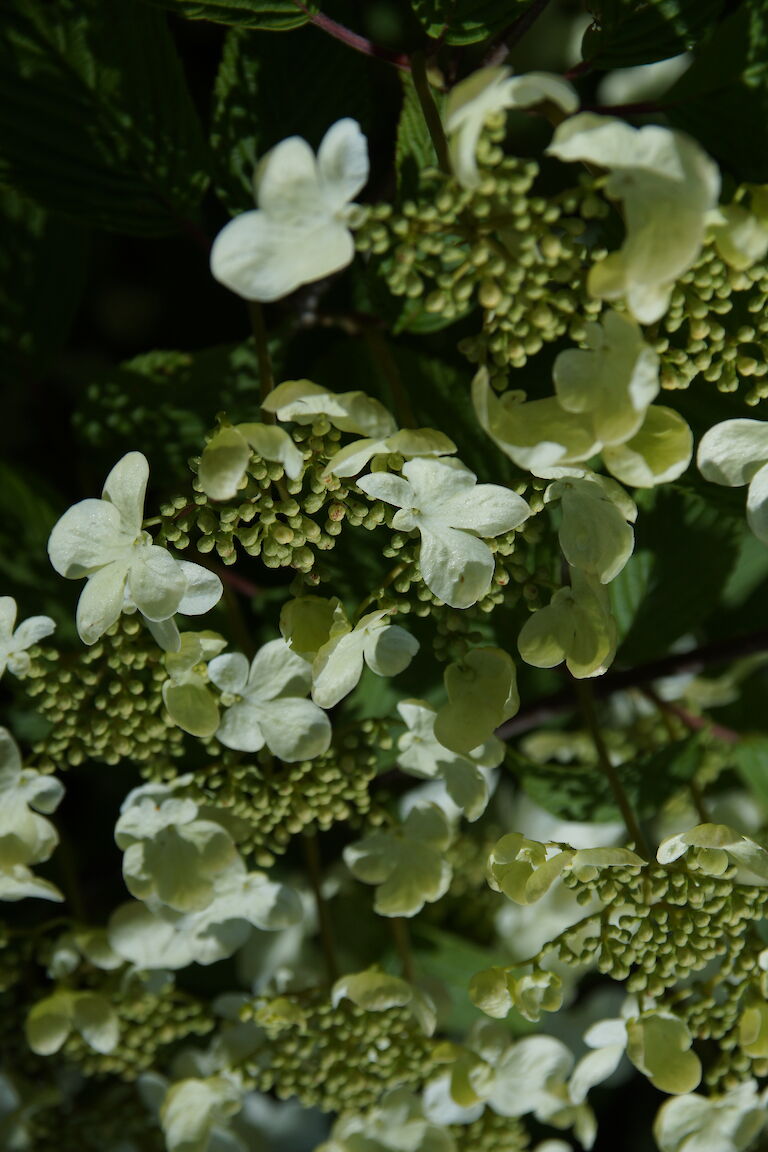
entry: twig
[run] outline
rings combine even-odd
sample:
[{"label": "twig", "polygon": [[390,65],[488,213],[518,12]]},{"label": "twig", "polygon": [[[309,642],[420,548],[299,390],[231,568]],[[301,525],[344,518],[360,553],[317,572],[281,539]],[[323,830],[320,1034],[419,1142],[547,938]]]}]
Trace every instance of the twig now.
[{"label": "twig", "polygon": [[639,850],[649,857],[649,852],[642,832],[628,798],[609,756],[598,722],[590,686],[586,681],[574,679],[574,686],[580,702],[585,723],[590,733],[595,749],[599,765],[609,784],[624,821],[629,836]]},{"label": "twig", "polygon": [[503,62],[511,49],[527,32],[547,6],[550,0],[533,0],[532,4],[497,37],[483,60],[483,65],[491,67],[497,66]]},{"label": "twig", "polygon": [[347,46],[363,54],[380,60],[406,72],[411,72],[411,61],[406,54],[395,52],[376,44],[367,38],[355,32],[321,12],[313,12],[300,0],[292,0],[295,6],[305,13],[312,24]]},{"label": "twig", "polygon": [[439,166],[444,173],[451,174],[451,166],[447,142],[438,108],[435,103],[427,74],[425,55],[421,52],[413,53],[412,62],[412,76],[417,95],[420,102],[425,121],[436,152]]},{"label": "twig", "polygon": [[391,929],[400,961],[403,978],[410,983],[415,983],[415,974],[410,939],[410,934],[407,922],[403,917],[395,917],[390,919]]},{"label": "twig", "polygon": [[304,834],[303,841],[310,883],[314,895],[322,948],[329,982],[334,983],[338,977],[338,973],[332,928],[327,906],[322,893],[322,869],[316,833],[312,832]]},{"label": "twig", "polygon": [[[617,692],[644,685],[657,679],[682,673],[698,674],[712,664],[722,663],[755,653],[768,651],[768,630],[762,630],[751,634],[715,641],[689,652],[669,655],[632,668],[611,672],[593,681],[592,689],[596,699],[604,699]],[[520,710],[517,715],[497,729],[496,734],[501,740],[506,740],[554,720],[575,709],[577,705],[574,688],[568,687]]]}]

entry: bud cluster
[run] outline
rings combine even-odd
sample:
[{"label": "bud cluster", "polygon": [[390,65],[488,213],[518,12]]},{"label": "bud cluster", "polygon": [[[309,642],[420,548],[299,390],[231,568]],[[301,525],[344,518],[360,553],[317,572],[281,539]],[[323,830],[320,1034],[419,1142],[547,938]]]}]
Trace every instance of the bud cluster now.
[{"label": "bud cluster", "polygon": [[68,655],[52,649],[33,650],[32,665],[22,685],[42,716],[53,725],[49,734],[33,746],[32,757],[38,770],[51,771],[80,764],[90,759],[113,765],[128,757],[141,764],[152,761],[154,771],[167,770],[183,750],[183,734],[168,718],[162,698],[162,685],[166,677],[162,652],[136,616],[122,616],[96,644]]},{"label": "bud cluster", "polygon": [[435,1043],[422,1034],[407,1006],[369,1012],[344,999],[334,1008],[323,990],[314,990],[308,993],[283,996],[274,1001],[257,1000],[244,1011],[244,1019],[255,1021],[263,1030],[263,1041],[254,1053],[245,1060],[240,1071],[253,1088],[263,1092],[275,1092],[279,1098],[297,1097],[304,1105],[328,1111],[363,1110],[377,1103],[386,1091],[404,1084],[415,1090],[426,1080],[432,1070],[431,1053]]}]

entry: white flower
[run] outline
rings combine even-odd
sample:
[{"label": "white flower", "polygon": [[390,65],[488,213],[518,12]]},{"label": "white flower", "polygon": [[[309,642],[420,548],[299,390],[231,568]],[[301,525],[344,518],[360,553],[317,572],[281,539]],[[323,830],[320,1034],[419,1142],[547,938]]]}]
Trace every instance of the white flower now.
[{"label": "white flower", "polygon": [[570,565],[606,584],[615,578],[625,566],[634,549],[634,534],[630,524],[635,521],[637,514],[636,505],[618,483],[597,474],[572,470],[573,475],[566,475],[550,484],[544,494],[545,504],[560,499],[562,519],[558,535],[563,554]]},{"label": "white flower", "polygon": [[350,203],[367,182],[369,167],[366,141],[357,122],[346,117],[332,126],[322,140],[317,157],[304,139],[294,136],[282,141],[262,159],[253,178],[258,209],[241,214],[226,225],[216,238],[211,253],[211,270],[215,278],[247,300],[272,301],[288,294],[301,285],[313,282],[345,267],[353,260],[354,244],[348,225]]},{"label": "white flower", "polygon": [[389,613],[385,610],[378,610],[361,618],[352,630],[346,619],[332,628],[330,638],[318,651],[312,666],[312,700],[323,708],[331,708],[354,689],[362,674],[364,662],[375,674],[386,677],[397,675],[407,667],[420,647],[418,641],[401,626],[389,624]]},{"label": "white flower", "polygon": [[556,592],[548,605],[535,611],[524,624],[518,638],[518,647],[523,660],[534,667],[551,668],[565,660],[568,669],[575,678],[585,678],[600,675],[608,668],[614,656],[617,640],[616,624],[610,610],[607,591],[599,582],[577,568],[571,568],[571,585]]},{"label": "white flower", "polygon": [[752,531],[763,543],[768,543],[768,422],[748,419],[726,420],[714,426],[702,437],[697,454],[697,465],[704,478],[715,483],[732,487],[749,485],[747,500],[747,520]]},{"label": "white flower", "polygon": [[765,1125],[766,1117],[764,1094],[759,1095],[754,1081],[748,1080],[724,1095],[707,1098],[697,1094],[678,1096],[665,1102],[659,1110],[654,1125],[654,1135],[661,1152],[745,1152]]},{"label": "white flower", "polygon": [[670,1012],[656,1009],[640,1013],[634,1000],[630,999],[624,1005],[621,1018],[600,1020],[589,1028],[584,1037],[585,1043],[593,1050],[582,1059],[572,1080],[572,1092],[583,1099],[592,1086],[608,1078],[617,1068],[625,1051],[631,1061],[657,1089],[672,1095],[690,1093],[700,1082],[702,1068],[698,1057],[691,1049],[692,1037],[684,1021]]},{"label": "white flower", "polygon": [[7,729],[0,727],[0,900],[17,900],[31,896],[59,901],[63,897],[53,884],[35,877],[28,866],[49,860],[58,842],[58,836],[52,823],[39,813],[50,814],[55,810],[65,793],[62,784],[54,777],[23,768],[19,750]]},{"label": "white flower", "polygon": [[403,477],[382,473],[371,474],[359,480],[358,485],[367,495],[399,507],[391,523],[396,531],[418,530],[421,535],[420,566],[423,579],[430,591],[453,608],[467,608],[479,600],[489,591],[494,571],[493,554],[480,537],[494,537],[516,529],[530,514],[530,508],[520,496],[498,485],[476,484],[476,476],[456,459],[413,459],[403,466]]},{"label": "white flower", "polygon": [[704,239],[708,215],[716,206],[721,179],[716,165],[692,138],[683,133],[654,125],[635,128],[621,120],[582,112],[559,125],[547,151],[565,161],[586,161],[610,171],[604,188],[609,197],[623,202],[627,236],[621,249],[593,266],[587,284],[592,295],[609,300],[624,298],[637,321],[651,325],[665,314],[674,281],[694,263]]},{"label": "white flower", "polygon": [[525,108],[548,101],[555,103],[567,114],[573,113],[578,106],[578,97],[573,87],[559,76],[541,72],[534,72],[514,77],[508,67],[488,67],[473,73],[454,87],[448,95],[444,119],[453,171],[459,183],[468,188],[475,187],[479,182],[476,155],[477,144],[488,118],[501,111],[513,108]]},{"label": "white flower", "polygon": [[47,546],[53,568],[66,578],[87,580],[77,606],[77,629],[85,644],[93,644],[116,622],[122,612],[138,609],[161,646],[171,649],[179,648],[179,635],[172,618],[176,612],[193,616],[209,611],[221,598],[222,586],[217,576],[196,564],[175,559],[166,549],[153,544],[149,533],[142,529],[144,499],[149,470],[146,458],[139,452],[130,452],[117,463],[107,477],[101,499],[84,499],[68,510],[54,526]]},{"label": "white flower", "polygon": [[407,729],[398,740],[398,766],[410,775],[426,779],[443,779],[449,799],[472,821],[480,817],[485,810],[489,795],[487,775],[480,768],[496,768],[504,758],[505,750],[503,743],[493,735],[486,742],[465,755],[448,750],[437,739],[434,732],[436,711],[426,703],[418,700],[408,700],[398,703],[397,709]]},{"label": "white flower", "polygon": [[27,650],[39,641],[52,633],[56,627],[54,621],[46,616],[35,616],[24,621],[14,630],[17,612],[16,602],[12,597],[4,596],[0,598],[0,677],[6,668],[19,677],[25,676],[31,663]]},{"label": "white flower", "polygon": [[234,426],[224,426],[214,433],[203,450],[198,470],[198,478],[202,489],[212,500],[227,500],[235,497],[244,480],[252,452],[256,453],[263,459],[280,463],[289,479],[296,479],[301,475],[304,465],[303,455],[285,430],[272,426],[259,423],[244,423]]},{"label": "white flower", "polygon": [[25,1029],[27,1040],[32,1051],[40,1055],[51,1055],[59,1051],[73,1030],[79,1033],[88,1045],[97,1052],[108,1053],[114,1050],[118,1043],[120,1030],[118,1017],[112,1005],[104,995],[87,991],[77,992],[62,988],[32,1006],[26,1020]]},{"label": "white flower", "polygon": [[741,204],[733,203],[714,210],[710,217],[716,248],[722,259],[739,271],[745,270],[763,259],[768,249],[768,217],[751,211]]},{"label": "white flower", "polygon": [[158,905],[152,907],[136,901],[121,905],[111,917],[108,926],[109,943],[115,953],[141,969],[181,969],[192,963],[207,965],[230,956],[247,941],[253,926],[266,931],[279,931],[301,920],[301,901],[293,889],[271,881],[263,872],[246,872],[241,859],[238,864],[222,874],[216,881],[214,897],[204,909],[185,913]]},{"label": "white flower", "polygon": [[332,731],[327,716],[316,704],[304,698],[311,687],[312,672],[309,664],[293,652],[281,638],[263,645],[250,665],[245,656],[238,653],[220,655],[210,662],[208,669],[210,679],[222,692],[242,698],[227,709],[216,735],[218,740],[227,747],[248,752],[258,751],[266,745],[280,759],[291,762],[316,757],[328,750]]},{"label": "white flower", "polygon": [[568,412],[588,413],[592,416],[595,439],[606,445],[624,443],[640,430],[648,408],[659,392],[659,358],[653,348],[644,341],[639,327],[630,317],[610,310],[599,323],[588,323],[585,327],[586,349],[569,349],[559,354],[554,363],[553,375],[559,404]]},{"label": "white flower", "polygon": [[336,393],[305,379],[285,381],[272,390],[262,403],[261,407],[281,421],[291,421],[304,425],[313,424],[321,418],[342,431],[375,438],[387,437],[396,432],[397,426],[393,417],[381,402],[359,390],[342,393]]},{"label": "white flower", "polygon": [[348,1112],[335,1122],[329,1140],[318,1147],[315,1152],[456,1152],[456,1144],[450,1133],[426,1119],[419,1101],[404,1088],[396,1088],[383,1096],[380,1104],[366,1113]]},{"label": "white flower", "polygon": [[[215,1076],[204,1079],[190,1078],[175,1083],[168,1089],[160,1109],[160,1117],[167,1148],[171,1152],[205,1152],[213,1146],[211,1140],[218,1136],[230,1137],[229,1131],[221,1126],[242,1107],[243,1091],[236,1086],[232,1079],[224,1076]],[[234,1145],[227,1139],[227,1148],[244,1147],[239,1141]]]}]

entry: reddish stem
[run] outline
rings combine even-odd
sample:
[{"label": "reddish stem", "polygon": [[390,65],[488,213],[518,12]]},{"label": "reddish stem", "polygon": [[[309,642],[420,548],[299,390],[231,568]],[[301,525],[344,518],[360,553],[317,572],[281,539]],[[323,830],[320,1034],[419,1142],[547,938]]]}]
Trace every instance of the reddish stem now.
[{"label": "reddish stem", "polygon": [[310,11],[301,0],[293,0],[294,5],[305,13],[311,23],[336,39],[362,54],[382,60],[405,72],[411,72],[410,58],[406,54],[394,52],[376,44],[322,13]]}]

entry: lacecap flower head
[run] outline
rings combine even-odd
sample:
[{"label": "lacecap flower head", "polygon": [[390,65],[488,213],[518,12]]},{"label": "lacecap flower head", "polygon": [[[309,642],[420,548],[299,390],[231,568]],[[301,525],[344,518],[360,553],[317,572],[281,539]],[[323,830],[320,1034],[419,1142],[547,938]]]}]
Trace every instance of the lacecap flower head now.
[{"label": "lacecap flower head", "polygon": [[241,214],[227,224],[215,240],[211,253],[211,272],[217,280],[247,300],[269,302],[285,296],[303,284],[313,282],[347,266],[354,256],[354,243],[348,224],[350,203],[366,184],[369,170],[367,142],[356,121],[345,117],[332,126],[324,136],[316,156],[306,141],[295,135],[281,142],[262,159],[253,177],[258,208]]}]

